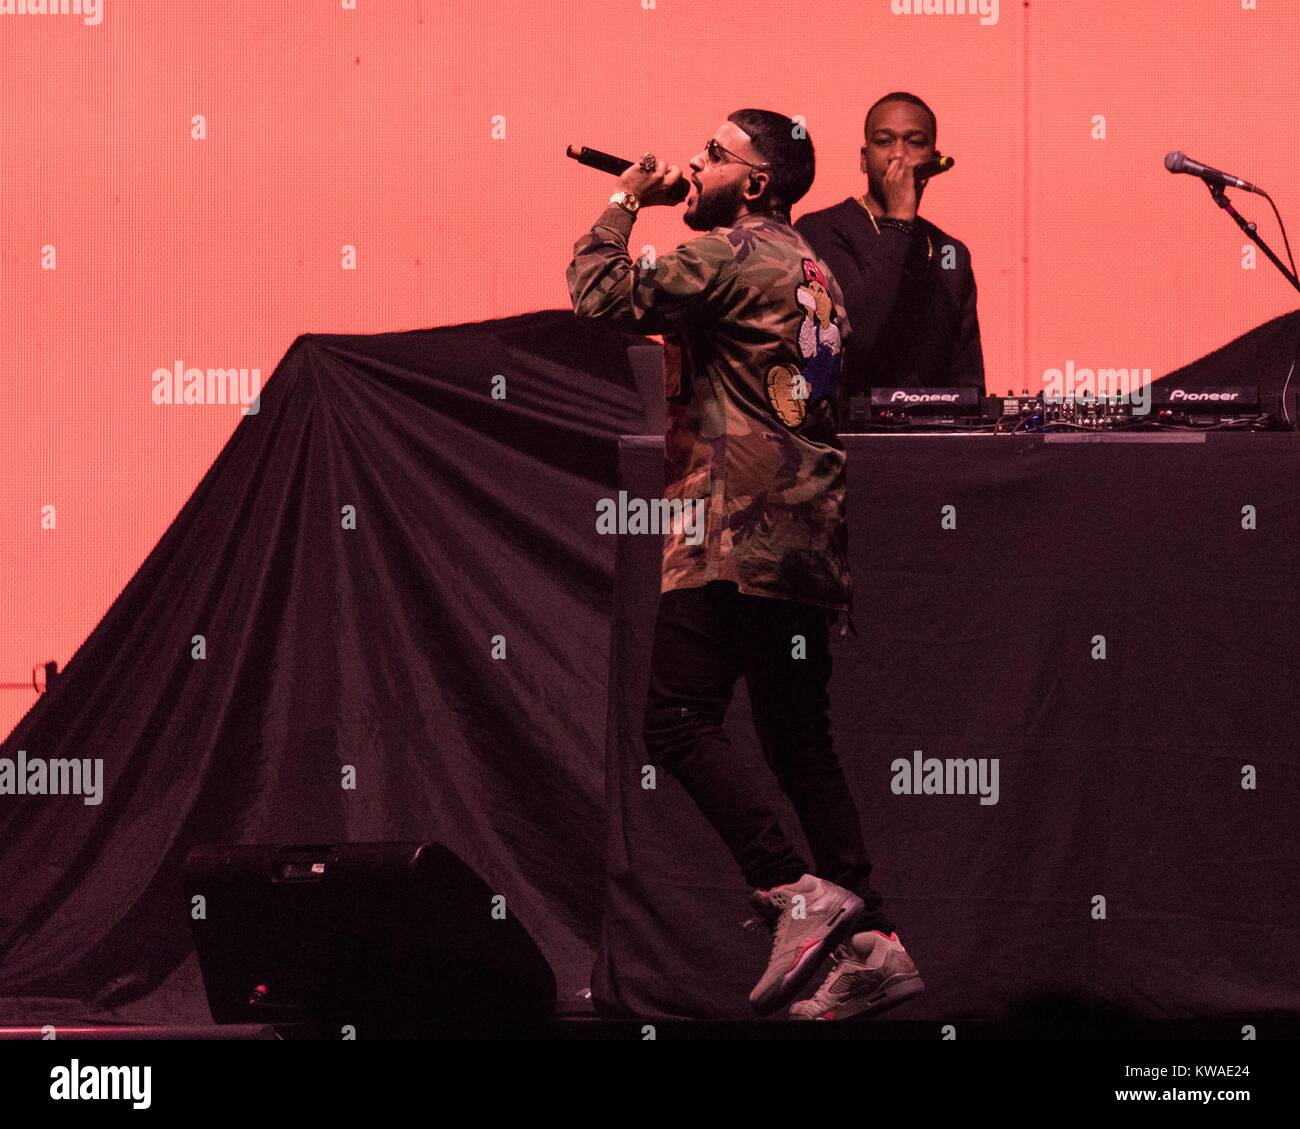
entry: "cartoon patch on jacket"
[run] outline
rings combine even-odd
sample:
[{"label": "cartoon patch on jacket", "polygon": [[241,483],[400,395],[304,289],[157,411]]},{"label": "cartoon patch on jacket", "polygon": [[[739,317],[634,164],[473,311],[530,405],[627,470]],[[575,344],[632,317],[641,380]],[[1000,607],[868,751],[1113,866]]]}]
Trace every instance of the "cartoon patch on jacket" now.
[{"label": "cartoon patch on jacket", "polygon": [[768,399],[781,421],[792,429],[802,423],[809,405],[823,399],[834,400],[838,376],[842,334],[834,323],[835,311],[826,274],[816,262],[806,258],[802,262],[804,282],[796,287],[795,300],[804,310],[805,316],[798,333],[799,352],[803,360],[802,372],[789,365],[777,365],[770,368],[766,382]]}]

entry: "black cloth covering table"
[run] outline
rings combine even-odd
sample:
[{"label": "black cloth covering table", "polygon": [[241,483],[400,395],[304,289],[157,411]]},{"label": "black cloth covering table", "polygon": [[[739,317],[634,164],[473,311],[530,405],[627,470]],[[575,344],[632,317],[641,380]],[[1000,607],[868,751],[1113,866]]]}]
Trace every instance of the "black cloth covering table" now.
[{"label": "black cloth covering table", "polygon": [[[929,987],[896,1018],[1010,1017],[1054,995],[1155,1019],[1300,1009],[1300,756],[1296,689],[1300,666],[1300,436],[1163,433],[1125,436],[847,435],[850,545],[858,636],[833,645],[832,720],[837,750],[862,813],[876,886]],[[767,933],[741,930],[748,892],[724,847],[676,781],[659,772],[655,789],[645,789],[640,729],[657,592],[658,538],[619,537],[610,684],[607,908],[593,990],[604,1014],[740,1019],[767,955]],[[895,795],[892,763],[922,757],[998,759],[997,803],[970,794]],[[621,449],[620,489],[651,498],[663,488],[659,440],[626,436]],[[727,727],[765,777],[741,681]],[[773,785],[770,793],[792,834],[798,834],[792,811]],[[1250,765],[1256,786],[1242,789]]]}]

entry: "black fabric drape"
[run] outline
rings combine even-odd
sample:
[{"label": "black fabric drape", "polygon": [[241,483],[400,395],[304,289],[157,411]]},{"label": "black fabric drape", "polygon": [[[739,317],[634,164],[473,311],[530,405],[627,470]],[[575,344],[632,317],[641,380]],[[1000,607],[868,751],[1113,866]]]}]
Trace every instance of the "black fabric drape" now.
[{"label": "black fabric drape", "polygon": [[[0,756],[104,758],[105,796],[99,807],[72,797],[0,796],[0,1018],[22,1022],[115,1015],[162,1020],[207,1018],[179,883],[181,861],[192,844],[438,839],[482,875],[532,933],[556,971],[562,1005],[588,984],[602,895],[604,695],[614,539],[595,535],[595,502],[616,478],[617,433],[641,429],[642,412],[621,335],[586,326],[558,310],[481,325],[375,336],[311,335],[297,339],[263,390],[260,413],[244,419],[175,521],[61,675],[0,748]],[[344,765],[356,767],[356,790],[341,787]],[[206,639],[206,658],[190,657],[195,634]],[[506,658],[491,658],[495,635],[505,636]],[[491,396],[496,374],[506,376],[505,399]],[[356,530],[342,528],[345,506],[355,507]]]},{"label": "black fabric drape", "polygon": [[1186,387],[1230,386],[1245,384],[1254,385],[1263,392],[1280,392],[1289,382],[1289,391],[1295,392],[1300,381],[1300,363],[1300,310],[1275,317],[1206,355],[1166,375],[1161,381]]},{"label": "black fabric drape", "polygon": [[[730,862],[690,807],[663,814],[652,836],[628,821],[622,776],[604,773],[607,706],[613,734],[635,733],[640,717],[635,659],[658,586],[657,546],[629,537],[620,591],[634,594],[641,620],[624,619],[610,649],[615,540],[595,533],[595,501],[618,489],[618,434],[642,432],[643,412],[622,337],[553,311],[477,325],[378,336],[306,335],[296,342],[174,522],[54,684],[0,746],[0,757],[104,758],[106,798],[0,796],[0,1022],[108,1018],[188,1023],[208,1019],[181,895],[180,862],[193,843],[441,839],[484,876],[533,934],[556,970],[562,1006],[592,979],[606,1009],[631,1002],[651,1013],[728,1013],[765,944],[733,929],[744,904],[701,905],[700,890],[738,893]],[[1126,674],[1077,698],[1054,748],[1091,750],[1041,793],[998,850],[974,834],[1008,808],[899,811],[891,824],[868,802],[868,837],[905,934],[930,976],[929,1000],[977,1010],[1024,986],[1019,966],[1083,960],[1096,982],[1113,973],[1126,988],[1187,1009],[1259,999],[1270,975],[1294,1000],[1295,838],[1279,843],[1279,796],[1295,797],[1294,716],[1275,707],[1282,693],[1294,702],[1294,559],[1208,558],[1199,543],[1155,564],[1196,597],[1157,631],[1149,606],[1121,599],[1115,616],[1148,624],[1141,659],[1160,655],[1180,696],[1152,699]],[[907,745],[906,716],[926,715],[926,753],[976,746],[1019,760],[1069,714],[1046,706],[1075,683],[1052,649],[1078,609],[1093,609],[1128,557],[1099,558],[1084,533],[1044,542],[1045,522],[1121,514],[1134,545],[1182,512],[1208,538],[1207,486],[1150,482],[1140,461],[1116,463],[1118,478],[1048,480],[1036,459],[1007,461],[954,494],[1006,522],[1051,558],[968,547],[964,565],[935,566],[906,534],[908,504],[886,490],[891,479],[950,490],[952,465],[896,467],[879,480],[859,477],[851,535],[862,577],[861,652],[875,664],[838,736]],[[1047,873],[1089,891],[1099,868],[1136,868],[1145,890],[1169,881],[1122,944],[1071,917],[1063,945],[1064,901],[1013,902],[1025,873]],[[1296,534],[1289,461],[1260,471],[1253,436],[1240,436],[1219,455],[1228,482],[1255,482],[1268,538]],[[1283,372],[1295,340],[1295,317],[1275,321],[1213,355],[1214,364]],[[1237,774],[1241,740],[1256,743],[1262,791],[1217,807],[1199,782]],[[1028,679],[1009,699],[983,646],[1013,649]],[[931,599],[981,611],[982,636],[965,634],[927,607]],[[1217,682],[1181,657],[1211,622]],[[1117,807],[1118,780],[1166,797],[1139,810]],[[1128,721],[1119,744],[1097,738],[1118,709]],[[662,463],[652,448],[637,472],[650,490]],[[601,924],[608,810],[611,908]],[[1189,717],[1208,734],[1187,759]],[[946,667],[955,675],[936,690],[925,672]],[[343,765],[356,767],[357,789],[341,788]],[[342,529],[342,507],[356,506],[357,529]],[[506,636],[507,658],[490,658],[495,634]],[[506,399],[491,398],[493,375],[506,376]],[[192,636],[202,634],[207,657],[191,658]],[[665,782],[661,802],[689,804]],[[879,630],[886,611],[901,636]]]}]

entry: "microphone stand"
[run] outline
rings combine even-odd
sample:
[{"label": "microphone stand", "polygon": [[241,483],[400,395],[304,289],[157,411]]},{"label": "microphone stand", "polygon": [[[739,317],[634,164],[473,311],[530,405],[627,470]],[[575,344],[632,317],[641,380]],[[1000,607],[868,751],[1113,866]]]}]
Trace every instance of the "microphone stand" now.
[{"label": "microphone stand", "polygon": [[1255,223],[1245,220],[1236,210],[1226,196],[1224,187],[1205,181],[1208,188],[1217,205],[1226,211],[1253,242],[1262,249],[1267,256],[1296,290],[1300,292],[1300,280],[1278,257],[1259,235]]}]

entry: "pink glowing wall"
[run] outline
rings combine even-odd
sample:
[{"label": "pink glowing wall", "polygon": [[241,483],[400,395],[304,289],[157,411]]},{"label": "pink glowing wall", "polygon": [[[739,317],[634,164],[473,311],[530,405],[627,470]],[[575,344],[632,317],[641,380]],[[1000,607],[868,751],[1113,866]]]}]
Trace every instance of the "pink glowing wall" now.
[{"label": "pink glowing wall", "polygon": [[[38,660],[66,662],[166,528],[240,419],[238,406],[155,406],[151,373],[176,364],[271,369],[301,332],[380,332],[475,321],[568,304],[564,273],[574,240],[598,215],[612,182],[563,158],[570,140],[634,157],[646,149],[685,162],[731,110],[751,105],[804,116],[818,152],[818,181],[795,215],[864,189],[856,158],[866,106],[887,89],[912,89],[937,109],[940,147],[958,158],[956,171],[932,184],[922,211],[973,249],[990,390],[1041,386],[1045,370],[1065,364],[1148,367],[1157,375],[1298,304],[1267,262],[1244,269],[1241,236],[1192,178],[1168,176],[1161,159],[1172,148],[1264,184],[1293,222],[1300,216],[1300,0],[1001,1],[988,14],[901,14],[902,0],[833,0],[805,5],[754,0],[102,0],[102,17],[0,13],[0,146],[5,170],[0,238],[3,473],[0,486],[0,682],[24,681]],[[672,209],[655,209],[638,220],[634,240],[666,248],[692,236]],[[8,733],[35,694],[0,691],[0,732]],[[1277,231],[1262,199],[1237,201],[1273,242]]]}]

